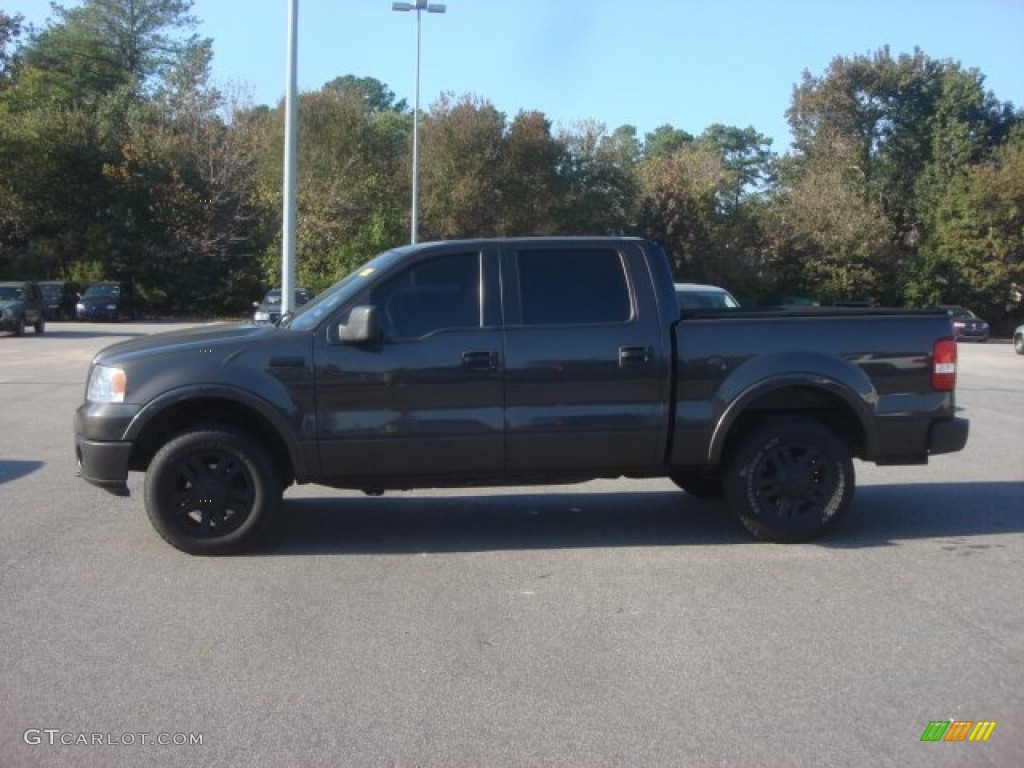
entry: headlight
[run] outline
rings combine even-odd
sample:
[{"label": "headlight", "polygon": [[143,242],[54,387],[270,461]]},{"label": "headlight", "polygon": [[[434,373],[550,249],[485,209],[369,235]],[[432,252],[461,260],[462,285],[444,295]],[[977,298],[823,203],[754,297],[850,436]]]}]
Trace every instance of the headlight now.
[{"label": "headlight", "polygon": [[80,310],[84,310],[85,308],[84,304],[80,303],[77,303],[76,305],[76,309]]},{"label": "headlight", "polygon": [[265,322],[269,322],[269,314],[264,311],[255,312],[254,321],[258,323]]},{"label": "headlight", "polygon": [[126,375],[123,369],[115,367],[96,365],[92,370],[87,389],[87,399],[92,402],[109,403],[123,403],[126,390]]}]

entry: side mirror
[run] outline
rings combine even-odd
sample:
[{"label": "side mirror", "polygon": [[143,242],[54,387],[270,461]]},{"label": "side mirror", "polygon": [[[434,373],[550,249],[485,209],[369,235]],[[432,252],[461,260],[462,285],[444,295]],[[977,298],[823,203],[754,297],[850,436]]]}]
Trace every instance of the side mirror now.
[{"label": "side mirror", "polygon": [[381,331],[379,321],[379,309],[375,306],[357,306],[351,310],[347,324],[338,324],[338,338],[343,343],[358,345],[378,342],[381,336]]},{"label": "side mirror", "polygon": [[260,302],[256,301],[255,301],[253,302],[252,303],[252,308],[257,310],[260,305]]}]

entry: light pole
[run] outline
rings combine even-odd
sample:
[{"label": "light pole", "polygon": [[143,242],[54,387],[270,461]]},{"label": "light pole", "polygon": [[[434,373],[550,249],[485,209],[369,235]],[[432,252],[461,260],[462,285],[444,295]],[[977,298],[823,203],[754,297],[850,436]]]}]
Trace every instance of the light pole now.
[{"label": "light pole", "polygon": [[297,26],[298,0],[289,0],[288,10],[286,71],[284,160],[282,246],[282,280],[281,309],[282,315],[294,309],[296,231],[296,185],[298,100],[297,91]]},{"label": "light pole", "polygon": [[444,14],[446,10],[446,4],[430,3],[426,0],[416,0],[412,2],[393,2],[392,7],[393,11],[416,11],[416,65],[414,119],[412,170],[411,236],[411,243],[416,244],[418,237],[418,156],[419,152],[418,127],[420,84],[420,66],[421,12]]}]

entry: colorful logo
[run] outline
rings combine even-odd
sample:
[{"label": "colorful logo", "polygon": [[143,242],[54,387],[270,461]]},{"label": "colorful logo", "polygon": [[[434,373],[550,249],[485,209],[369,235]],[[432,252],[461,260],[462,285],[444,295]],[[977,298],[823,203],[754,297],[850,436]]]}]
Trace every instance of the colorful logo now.
[{"label": "colorful logo", "polygon": [[996,725],[997,721],[930,721],[919,740],[928,742],[943,741],[974,741],[983,742],[988,740]]}]

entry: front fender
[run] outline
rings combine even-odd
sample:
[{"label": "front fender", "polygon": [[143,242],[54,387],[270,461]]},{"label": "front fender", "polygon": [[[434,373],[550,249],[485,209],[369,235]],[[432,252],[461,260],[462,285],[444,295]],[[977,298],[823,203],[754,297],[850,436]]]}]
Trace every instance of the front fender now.
[{"label": "front fender", "polygon": [[147,402],[131,421],[125,431],[124,439],[134,442],[139,441],[150,427],[171,408],[183,404],[204,401],[221,401],[235,405],[256,414],[266,422],[285,446],[297,481],[301,482],[315,475],[317,468],[317,455],[315,451],[306,452],[299,437],[309,425],[304,423],[311,415],[301,413],[294,405],[289,409],[282,408],[248,391],[231,385],[208,383],[181,387],[166,392]]}]

